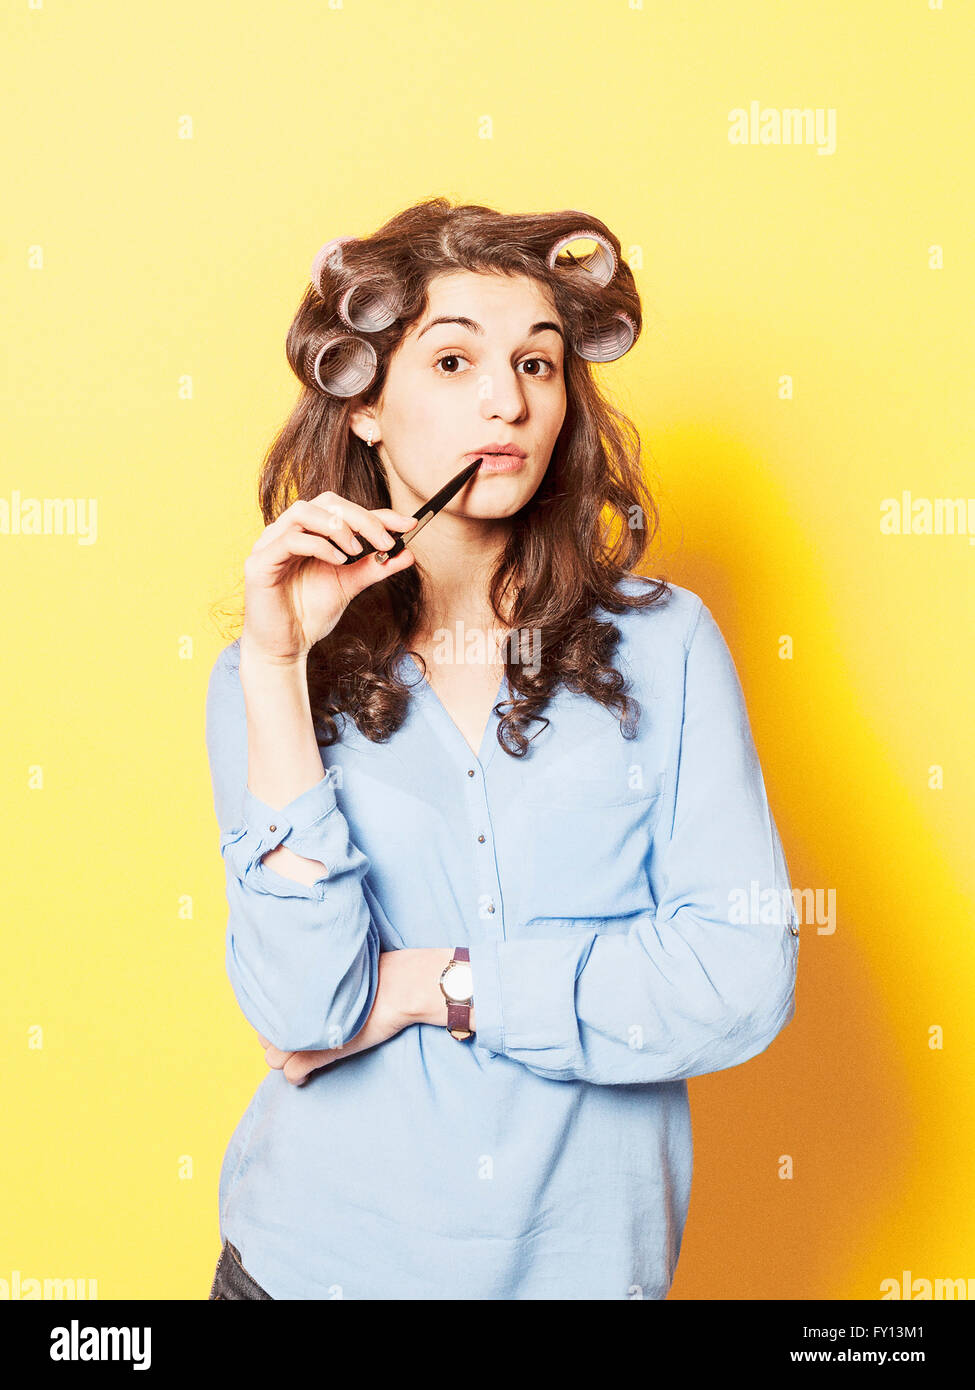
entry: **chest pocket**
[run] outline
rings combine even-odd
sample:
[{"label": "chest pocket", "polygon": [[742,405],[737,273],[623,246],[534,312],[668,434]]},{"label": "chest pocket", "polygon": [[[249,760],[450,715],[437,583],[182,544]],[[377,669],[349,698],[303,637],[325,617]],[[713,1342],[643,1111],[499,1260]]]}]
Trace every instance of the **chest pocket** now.
[{"label": "chest pocket", "polygon": [[519,798],[529,805],[547,809],[586,809],[652,802],[660,793],[664,774],[659,769],[659,758],[651,743],[624,739],[614,718],[607,711],[578,718],[570,747],[562,740],[557,751],[543,738],[538,741],[526,766],[525,782]]},{"label": "chest pocket", "polygon": [[610,930],[614,919],[623,919],[655,908],[646,867],[661,800],[659,787],[647,797],[609,805],[555,805],[534,815],[526,806],[518,880],[518,918],[530,928],[556,921],[578,925],[603,923]]},{"label": "chest pocket", "polygon": [[662,799],[664,773],[644,742],[623,739],[617,727],[595,721],[581,725],[594,736],[575,739],[572,747],[550,757],[543,745],[537,767],[526,775],[520,823],[521,843],[517,921],[511,923],[513,933],[542,934],[572,927],[598,926],[603,931],[623,931],[633,915],[654,909],[646,866]]}]

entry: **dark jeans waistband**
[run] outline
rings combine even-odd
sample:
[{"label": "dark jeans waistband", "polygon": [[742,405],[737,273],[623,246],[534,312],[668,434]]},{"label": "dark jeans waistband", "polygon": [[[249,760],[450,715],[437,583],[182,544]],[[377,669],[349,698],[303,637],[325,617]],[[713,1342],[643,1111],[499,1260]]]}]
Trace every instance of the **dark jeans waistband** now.
[{"label": "dark jeans waistband", "polygon": [[274,1300],[257,1282],[244,1267],[238,1249],[225,1239],[217,1265],[208,1301],[225,1300]]}]

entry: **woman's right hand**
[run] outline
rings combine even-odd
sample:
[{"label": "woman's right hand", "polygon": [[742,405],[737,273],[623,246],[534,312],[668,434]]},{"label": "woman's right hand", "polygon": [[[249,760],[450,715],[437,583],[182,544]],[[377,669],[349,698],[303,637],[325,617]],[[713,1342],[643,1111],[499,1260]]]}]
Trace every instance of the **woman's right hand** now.
[{"label": "woman's right hand", "polygon": [[416,519],[385,508],[369,510],[332,492],[325,492],[310,500],[297,500],[264,530],[245,562],[245,618],[240,643],[241,652],[278,665],[302,660],[313,646],[336,626],[350,601],[365,588],[411,565],[416,556],[407,548],[381,565],[372,551],[360,561],[343,564],[346,555],[361,551],[360,535],[381,552],[392,546],[400,533],[415,527]]}]

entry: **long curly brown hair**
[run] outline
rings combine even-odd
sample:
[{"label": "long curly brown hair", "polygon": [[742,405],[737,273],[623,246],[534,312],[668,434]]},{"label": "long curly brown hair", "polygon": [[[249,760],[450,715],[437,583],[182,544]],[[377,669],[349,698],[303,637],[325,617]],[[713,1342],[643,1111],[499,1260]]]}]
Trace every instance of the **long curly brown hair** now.
[{"label": "long curly brown hair", "polygon": [[[560,683],[615,711],[624,737],[634,737],[641,706],[625,693],[626,680],[612,664],[621,631],[593,614],[598,606],[611,613],[651,606],[670,595],[666,580],[646,580],[651,588],[624,594],[618,583],[637,571],[659,526],[658,508],[641,471],[639,434],[633,422],[601,393],[590,364],[571,347],[613,326],[614,315],[627,314],[638,336],[643,323],[639,295],[618,239],[600,219],[577,210],[511,216],[480,205],[457,205],[437,196],[402,210],[370,236],[348,241],[320,267],[317,286],[309,284],[286,337],[287,359],[303,387],[291,413],[265,456],[258,484],[259,506],[267,525],[293,502],[331,491],[370,510],[392,506],[379,457],[349,428],[352,411],[379,402],[391,356],[403,335],[425,313],[428,282],[439,274],[460,270],[528,276],[548,288],[568,333],[565,361],[566,415],[545,475],[534,496],[511,519],[510,534],[489,580],[489,601],[503,631],[541,633],[541,661],[530,670],[510,645],[504,667],[515,698],[500,702],[497,738],[509,755],[524,757],[532,740],[525,733],[531,723],[549,724],[543,710]],[[418,557],[412,565],[355,596],[335,628],[308,653],[308,693],[320,747],[339,740],[338,715],[351,717],[362,734],[374,742],[386,741],[406,719],[411,686],[400,679],[396,667],[425,610],[423,574]],[[338,315],[339,303],[353,285],[394,297],[398,315],[387,327],[367,334],[379,361],[369,388],[354,396],[327,395],[315,380],[315,356],[333,331],[349,331]],[[612,245],[618,264],[610,282],[602,286],[571,253],[548,265],[549,250],[582,227],[596,231]],[[423,656],[411,653],[425,673]]]}]

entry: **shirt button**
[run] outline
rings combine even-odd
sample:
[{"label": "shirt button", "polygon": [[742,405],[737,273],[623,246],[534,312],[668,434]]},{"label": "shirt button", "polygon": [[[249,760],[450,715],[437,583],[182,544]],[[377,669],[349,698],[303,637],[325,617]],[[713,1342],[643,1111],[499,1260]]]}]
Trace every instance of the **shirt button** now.
[{"label": "shirt button", "polygon": [[799,936],[799,927],[795,924],[790,924],[790,932],[795,936]]},{"label": "shirt button", "polygon": [[469,769],[467,773],[468,777],[473,777],[475,774],[473,769]]},{"label": "shirt button", "polygon": [[269,831],[271,832],[275,832],[277,828],[276,825],[273,824],[269,826]]},{"label": "shirt button", "polygon": [[479,843],[484,843],[485,839],[485,837],[483,834],[479,834],[477,838]]},{"label": "shirt button", "polygon": [[487,906],[488,913],[493,914],[495,910],[495,907],[492,901]]}]

